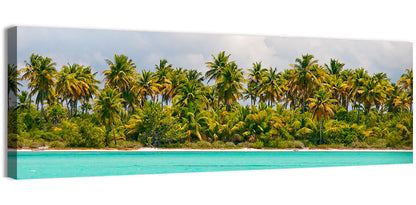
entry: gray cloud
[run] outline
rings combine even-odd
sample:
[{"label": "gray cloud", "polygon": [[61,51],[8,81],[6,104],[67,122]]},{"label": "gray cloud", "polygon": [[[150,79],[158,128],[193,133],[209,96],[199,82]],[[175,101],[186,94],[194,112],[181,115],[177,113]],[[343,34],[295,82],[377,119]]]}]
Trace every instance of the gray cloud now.
[{"label": "gray cloud", "polygon": [[17,34],[17,44],[18,66],[24,66],[24,60],[28,59],[31,53],[36,53],[50,57],[57,63],[58,68],[67,63],[79,63],[91,66],[93,70],[99,72],[99,79],[103,78],[101,72],[108,67],[103,59],[112,59],[115,54],[124,54],[130,57],[136,64],[138,69],[154,69],[154,65],[158,63],[160,59],[166,59],[175,67],[179,67],[196,69],[202,72],[206,72],[205,62],[211,61],[212,55],[224,50],[231,55],[231,60],[235,60],[238,65],[245,69],[250,68],[255,61],[262,61],[264,67],[276,67],[280,70],[290,68],[290,64],[302,55],[307,53],[312,54],[318,59],[320,64],[328,63],[331,57],[337,59],[346,64],[346,68],[353,69],[363,67],[369,70],[370,74],[378,72],[386,72],[393,82],[397,81],[406,68],[412,68],[412,44],[407,42],[331,39],[301,38],[262,36],[235,35],[176,33],[101,30],[73,29],[25,27],[19,27]]}]

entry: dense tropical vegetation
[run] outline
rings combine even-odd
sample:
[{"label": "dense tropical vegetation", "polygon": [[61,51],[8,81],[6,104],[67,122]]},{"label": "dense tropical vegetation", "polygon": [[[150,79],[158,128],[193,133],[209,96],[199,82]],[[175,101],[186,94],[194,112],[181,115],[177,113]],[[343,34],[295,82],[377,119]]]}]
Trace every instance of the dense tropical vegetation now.
[{"label": "dense tropical vegetation", "polygon": [[[104,72],[104,87],[100,89],[96,76],[91,67],[74,63],[58,68],[51,58],[32,53],[24,68],[8,65],[8,92],[18,96],[15,102],[9,103],[9,147],[20,148],[37,148],[41,147],[58,148],[132,148],[145,147],[184,148],[239,148],[243,147],[264,148],[379,148],[413,149],[413,121],[412,116],[413,72],[411,68],[406,70],[398,82],[392,82],[384,72],[371,75],[363,68],[347,69],[345,64],[333,59],[327,64],[321,65],[313,55],[306,54],[295,60],[291,67],[279,72],[277,68],[264,68],[261,62],[254,62],[251,68],[241,68],[223,51],[216,56],[212,55],[212,61],[206,62],[207,72],[203,73],[193,69],[175,68],[164,59],[155,65],[155,69],[138,71],[133,60],[124,55],[114,55],[114,59],[104,59],[109,66]],[[27,82],[27,88],[17,89],[22,86],[23,80]]]}]

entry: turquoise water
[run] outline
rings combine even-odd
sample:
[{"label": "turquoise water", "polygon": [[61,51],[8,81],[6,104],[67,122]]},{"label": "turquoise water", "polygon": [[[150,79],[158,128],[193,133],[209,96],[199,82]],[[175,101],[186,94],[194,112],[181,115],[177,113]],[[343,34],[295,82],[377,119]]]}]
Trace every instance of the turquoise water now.
[{"label": "turquoise water", "polygon": [[40,151],[42,152],[20,152],[13,154],[9,154],[9,162],[17,162],[17,179],[55,178],[70,177],[102,176],[117,175],[157,174],[164,173],[208,172],[217,171],[257,170],[268,169],[304,168],[315,167],[353,166],[364,165],[401,164],[409,163],[413,163],[413,152],[317,152],[309,151],[295,152],[291,151],[277,152],[231,152],[211,151],[207,152],[201,151],[189,151],[183,152],[179,151],[161,152],[154,151],[146,152],[78,152],[74,151],[56,152]]}]

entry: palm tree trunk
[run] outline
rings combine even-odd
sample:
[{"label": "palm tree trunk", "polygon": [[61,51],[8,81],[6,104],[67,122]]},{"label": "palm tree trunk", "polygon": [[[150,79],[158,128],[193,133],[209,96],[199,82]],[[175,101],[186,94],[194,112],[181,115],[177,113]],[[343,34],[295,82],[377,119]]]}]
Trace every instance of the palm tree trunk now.
[{"label": "palm tree trunk", "polygon": [[231,111],[231,106],[229,102],[229,99],[227,99],[226,102],[226,109],[228,112]]},{"label": "palm tree trunk", "polygon": [[38,129],[42,130],[42,123],[43,109],[43,99],[41,99],[41,106],[40,121],[40,128]]},{"label": "palm tree trunk", "polygon": [[306,88],[303,93],[303,104],[302,102],[303,106],[303,110],[302,108],[304,114],[305,110],[305,104],[306,92]]},{"label": "palm tree trunk", "polygon": [[365,121],[365,125],[366,125],[369,113],[370,109],[371,108],[367,108],[366,116]]},{"label": "palm tree trunk", "polygon": [[320,122],[320,139],[319,144],[322,144],[322,123],[323,119],[321,119]]},{"label": "palm tree trunk", "polygon": [[30,113],[31,103],[31,97],[32,97],[29,93],[29,102],[28,113]]},{"label": "palm tree trunk", "polygon": [[355,103],[354,103],[357,109],[357,125],[360,121],[360,106],[358,105],[357,107],[357,98],[359,97],[355,97]]},{"label": "palm tree trunk", "polygon": [[357,111],[357,124],[359,124],[359,119],[360,109],[358,104]]},{"label": "palm tree trunk", "polygon": [[348,100],[348,96],[347,95],[347,99],[346,104],[347,102],[346,107],[346,122],[348,122],[348,108],[349,104]]},{"label": "palm tree trunk", "polygon": [[113,138],[114,138],[115,145],[117,145],[115,134],[113,123],[111,123],[112,130],[113,134]]},{"label": "palm tree trunk", "polygon": [[384,104],[382,104],[380,110],[380,117],[381,117],[380,121],[383,121],[383,116],[384,108]]}]

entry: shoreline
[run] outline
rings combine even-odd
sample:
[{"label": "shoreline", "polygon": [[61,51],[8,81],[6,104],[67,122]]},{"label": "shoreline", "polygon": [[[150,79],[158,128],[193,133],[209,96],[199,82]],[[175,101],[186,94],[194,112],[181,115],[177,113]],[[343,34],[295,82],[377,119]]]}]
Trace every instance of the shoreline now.
[{"label": "shoreline", "polygon": [[70,151],[77,152],[176,152],[180,151],[193,152],[197,151],[206,152],[413,152],[413,150],[403,149],[256,149],[252,148],[230,149],[202,149],[180,148],[150,148],[128,149],[83,149],[75,148],[73,149],[8,149],[8,151],[23,152],[66,152]]}]

